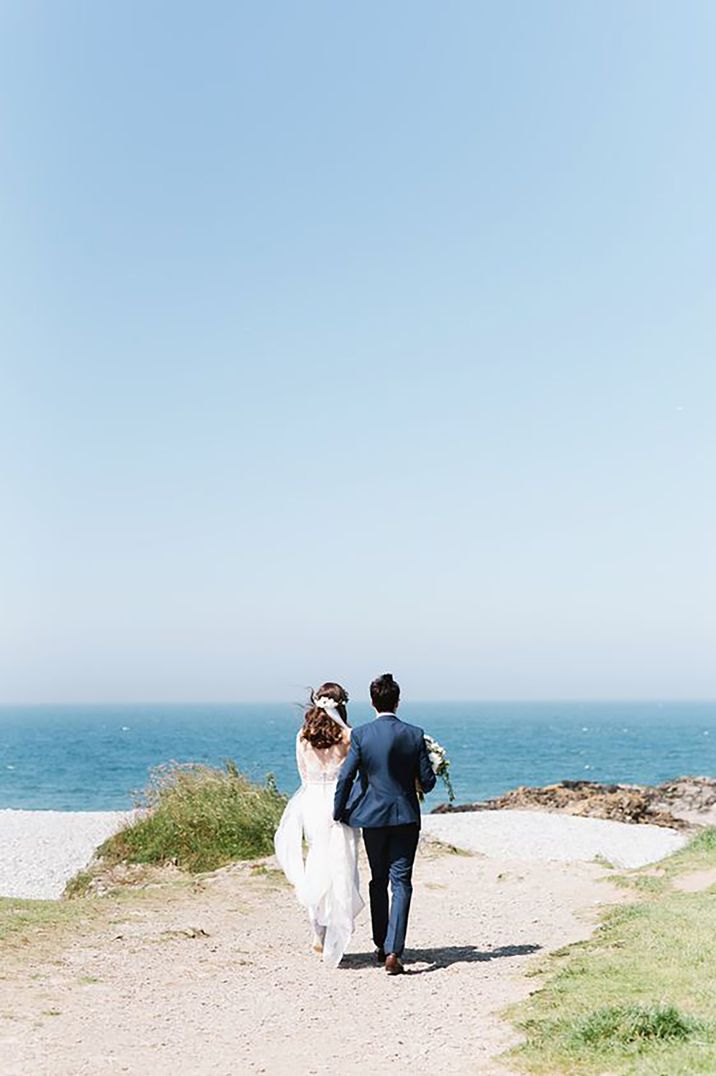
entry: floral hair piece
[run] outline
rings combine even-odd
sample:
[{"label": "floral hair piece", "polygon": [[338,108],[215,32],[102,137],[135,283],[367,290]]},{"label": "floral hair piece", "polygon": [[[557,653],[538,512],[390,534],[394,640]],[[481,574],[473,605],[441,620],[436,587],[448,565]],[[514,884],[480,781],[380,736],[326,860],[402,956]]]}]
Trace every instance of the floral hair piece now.
[{"label": "floral hair piece", "polygon": [[344,729],[349,728],[341,717],[337,709],[338,703],[333,699],[328,696],[316,696],[312,691],[312,705],[317,708],[322,710],[337,724]]}]

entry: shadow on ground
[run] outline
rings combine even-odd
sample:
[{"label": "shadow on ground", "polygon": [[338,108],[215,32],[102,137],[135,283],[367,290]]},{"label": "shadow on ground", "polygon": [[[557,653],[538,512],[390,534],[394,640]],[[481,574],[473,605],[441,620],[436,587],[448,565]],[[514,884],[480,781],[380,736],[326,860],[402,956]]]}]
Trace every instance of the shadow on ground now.
[{"label": "shadow on ground", "polygon": [[[425,949],[412,949],[407,952],[403,959],[407,974],[416,975],[438,970],[456,964],[485,962],[498,959],[529,955],[543,948],[538,944],[504,945],[493,950],[481,950],[474,946],[450,946]],[[369,966],[380,967],[373,953],[358,953],[345,955],[339,969],[354,970]],[[411,965],[428,965],[424,967],[415,967]]]}]

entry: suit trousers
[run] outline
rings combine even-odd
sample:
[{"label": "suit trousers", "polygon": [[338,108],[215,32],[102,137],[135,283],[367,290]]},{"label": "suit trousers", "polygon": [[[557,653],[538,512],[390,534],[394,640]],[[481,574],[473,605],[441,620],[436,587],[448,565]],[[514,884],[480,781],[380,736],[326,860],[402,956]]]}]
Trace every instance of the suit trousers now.
[{"label": "suit trousers", "polygon": [[[376,946],[399,956],[403,954],[412,892],[412,871],[419,838],[419,828],[417,824],[403,825],[363,829],[364,842],[371,870],[369,889],[373,939]],[[390,881],[391,899],[389,908],[388,889]]]}]

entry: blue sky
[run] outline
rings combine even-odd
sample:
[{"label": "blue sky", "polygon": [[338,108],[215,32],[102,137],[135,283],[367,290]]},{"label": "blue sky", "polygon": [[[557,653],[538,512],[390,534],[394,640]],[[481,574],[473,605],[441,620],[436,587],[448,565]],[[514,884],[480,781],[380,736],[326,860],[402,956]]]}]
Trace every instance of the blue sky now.
[{"label": "blue sky", "polygon": [[9,0],[0,10],[0,644],[0,701],[292,699],[301,685],[337,677],[359,697],[371,675],[390,668],[415,698],[706,697],[716,695],[715,298],[715,8],[708,2],[372,3],[103,3]]}]

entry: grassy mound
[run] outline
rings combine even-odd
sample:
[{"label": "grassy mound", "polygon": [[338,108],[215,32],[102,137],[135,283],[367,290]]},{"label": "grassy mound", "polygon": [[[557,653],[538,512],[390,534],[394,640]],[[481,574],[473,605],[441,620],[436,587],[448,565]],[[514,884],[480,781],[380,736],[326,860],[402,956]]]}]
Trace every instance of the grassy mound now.
[{"label": "grassy mound", "polygon": [[227,762],[224,771],[197,764],[182,765],[174,764],[155,770],[142,804],[147,813],[108,839],[98,850],[98,854],[106,864],[126,863],[159,864],[171,862],[188,871],[213,870],[229,862],[269,855],[273,852],[273,836],[286,801],[278,791],[271,776],[263,787],[255,785],[239,772],[233,762]]},{"label": "grassy mound", "polygon": [[[608,909],[592,939],[570,946],[550,956],[538,973],[545,976],[544,985],[514,1012],[526,1041],[513,1053],[513,1061],[529,1072],[576,1076],[605,1073],[662,1076],[691,1076],[716,1073],[716,887],[709,884],[709,873],[716,870],[716,828],[701,832],[688,846],[653,868],[644,868],[613,879],[632,890],[634,901]],[[679,888],[678,877],[706,872],[705,887],[691,892]]]}]

